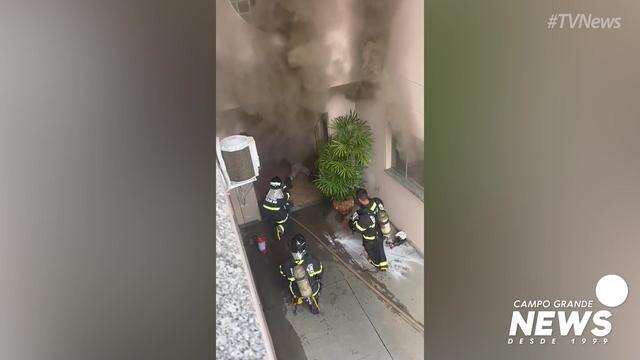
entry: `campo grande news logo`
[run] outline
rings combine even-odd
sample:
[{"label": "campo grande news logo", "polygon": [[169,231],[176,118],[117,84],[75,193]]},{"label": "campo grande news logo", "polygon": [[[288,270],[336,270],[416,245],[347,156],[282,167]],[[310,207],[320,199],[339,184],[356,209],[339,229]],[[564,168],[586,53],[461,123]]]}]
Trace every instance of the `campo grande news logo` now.
[{"label": "campo grande news logo", "polygon": [[607,344],[609,340],[607,337],[612,330],[612,313],[610,309],[617,307],[624,303],[628,294],[628,286],[625,280],[619,275],[605,275],[596,283],[595,294],[599,304],[592,299],[538,299],[532,300],[518,299],[513,302],[513,310],[506,344],[529,345],[554,345],[562,342],[576,345],[583,344]]}]

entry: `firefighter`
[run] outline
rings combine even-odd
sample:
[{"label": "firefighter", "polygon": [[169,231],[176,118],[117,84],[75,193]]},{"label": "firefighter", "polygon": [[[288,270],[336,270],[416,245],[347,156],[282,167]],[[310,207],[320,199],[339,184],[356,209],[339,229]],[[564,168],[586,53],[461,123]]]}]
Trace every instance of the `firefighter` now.
[{"label": "firefighter", "polygon": [[384,206],[382,200],[378,198],[369,198],[367,191],[363,188],[359,188],[356,192],[356,204],[360,206],[360,208],[367,208],[375,216],[377,216],[380,210],[384,210]]},{"label": "firefighter", "polygon": [[[292,296],[292,303],[297,305],[306,302],[312,314],[319,314],[319,294],[321,287],[320,281],[323,269],[321,262],[308,253],[306,241],[302,234],[297,234],[290,240],[289,247],[292,256],[284,264],[279,266],[280,274],[288,280],[289,290]],[[295,268],[300,265],[304,271],[303,276],[296,278]]]},{"label": "firefighter", "polygon": [[369,262],[376,268],[381,271],[385,271],[389,268],[385,253],[383,237],[377,219],[377,215],[380,210],[385,210],[382,201],[378,198],[369,198],[366,190],[361,188],[356,191],[356,203],[359,207],[354,213],[350,221],[350,225],[351,229],[360,233],[363,239],[363,245],[369,258]]},{"label": "firefighter", "polygon": [[285,228],[288,220],[290,209],[292,205],[290,201],[290,193],[288,188],[279,177],[275,177],[270,180],[269,188],[262,206],[263,215],[266,219],[273,227],[275,231],[275,237],[278,241],[285,232]]}]

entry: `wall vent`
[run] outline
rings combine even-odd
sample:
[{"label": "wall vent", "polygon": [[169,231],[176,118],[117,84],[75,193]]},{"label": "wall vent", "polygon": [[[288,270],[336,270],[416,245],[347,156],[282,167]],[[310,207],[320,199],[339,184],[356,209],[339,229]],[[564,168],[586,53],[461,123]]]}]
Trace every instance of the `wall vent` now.
[{"label": "wall vent", "polygon": [[221,140],[216,136],[217,145],[216,148],[218,160],[229,190],[255,181],[256,181],[259,174],[259,159],[254,138],[252,137],[240,135],[232,135]]}]

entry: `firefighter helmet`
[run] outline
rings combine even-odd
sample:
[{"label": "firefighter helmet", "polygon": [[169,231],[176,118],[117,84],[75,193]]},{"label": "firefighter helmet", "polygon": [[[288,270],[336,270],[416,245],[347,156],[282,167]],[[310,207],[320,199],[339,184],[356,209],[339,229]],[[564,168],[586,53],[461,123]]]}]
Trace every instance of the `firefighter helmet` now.
[{"label": "firefighter helmet", "polygon": [[355,195],[356,200],[363,200],[368,198],[368,194],[365,188],[358,188],[356,192],[356,197]]},{"label": "firefighter helmet", "polygon": [[275,176],[277,177],[273,177],[270,181],[270,187],[273,188],[281,188],[283,184],[282,180],[279,177]]},{"label": "firefighter helmet", "polygon": [[303,259],[307,252],[307,246],[305,238],[302,234],[296,234],[290,241],[289,246],[292,256],[296,263],[300,263]]}]

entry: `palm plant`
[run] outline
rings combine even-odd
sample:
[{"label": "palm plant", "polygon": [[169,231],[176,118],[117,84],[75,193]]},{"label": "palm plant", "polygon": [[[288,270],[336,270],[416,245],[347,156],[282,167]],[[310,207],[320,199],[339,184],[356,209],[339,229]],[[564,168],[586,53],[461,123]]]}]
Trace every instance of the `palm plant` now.
[{"label": "palm plant", "polygon": [[370,126],[365,122],[359,119],[355,111],[350,110],[348,114],[335,118],[331,125],[332,135],[329,141],[322,147],[317,161],[318,177],[314,182],[319,191],[326,197],[334,201],[342,201],[353,196],[355,189],[361,185],[364,170],[371,160],[373,139]]}]

